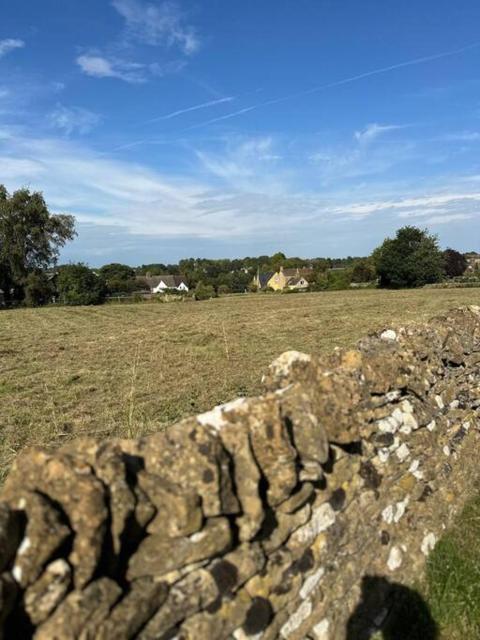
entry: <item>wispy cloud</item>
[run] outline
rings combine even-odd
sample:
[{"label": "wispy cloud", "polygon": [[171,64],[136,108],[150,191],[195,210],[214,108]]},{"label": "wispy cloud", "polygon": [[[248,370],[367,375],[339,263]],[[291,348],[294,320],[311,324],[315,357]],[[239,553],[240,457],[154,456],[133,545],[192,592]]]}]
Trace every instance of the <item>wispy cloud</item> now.
[{"label": "wispy cloud", "polygon": [[440,213],[440,207],[442,212],[451,214],[451,208],[445,207],[460,206],[464,206],[466,202],[470,205],[476,203],[480,203],[480,192],[442,191],[423,196],[404,198],[398,197],[394,199],[384,200],[376,200],[367,202],[346,204],[336,208],[335,211],[348,216],[357,217],[364,217],[388,211],[396,211],[401,218],[412,217],[423,217],[425,213],[430,214],[435,210],[435,213]]},{"label": "wispy cloud", "polygon": [[216,178],[220,178],[228,187],[235,190],[254,191],[260,191],[270,195],[284,192],[287,186],[286,173],[275,164],[282,159],[275,140],[270,136],[257,136],[226,141],[226,147],[214,152],[197,149],[196,154],[204,171]]},{"label": "wispy cloud", "polygon": [[391,131],[401,129],[405,127],[405,125],[381,125],[376,123],[372,123],[367,125],[363,130],[357,131],[354,134],[355,139],[362,144],[367,144],[378,138],[380,136]]},{"label": "wispy cloud", "polygon": [[[319,178],[324,186],[332,185],[365,177],[383,174],[407,161],[418,159],[418,150],[414,141],[398,141],[388,144],[371,144],[379,134],[375,129],[366,129],[366,139],[360,139],[359,143],[338,144],[319,148],[309,155],[310,164],[316,172],[317,179]],[[373,137],[369,138],[368,131],[373,131]]]},{"label": "wispy cloud", "polygon": [[[295,173],[284,165],[281,142],[268,136],[218,141],[216,153],[210,147],[192,150],[190,175],[154,170],[141,163],[119,161],[106,154],[101,154],[86,145],[66,139],[34,137],[17,130],[0,135],[0,174],[10,190],[26,185],[34,189],[41,189],[53,210],[73,213],[78,219],[81,236],[87,227],[97,248],[105,247],[107,234],[113,230],[125,243],[136,244],[140,255],[142,242],[177,238],[197,244],[202,238],[217,243],[217,249],[234,239],[258,247],[281,242],[291,243],[295,238],[319,253],[332,236],[341,236],[340,252],[352,251],[358,241],[355,224],[367,224],[376,241],[402,224],[406,218],[425,224],[442,225],[452,222],[468,224],[469,234],[480,223],[480,194],[477,183],[457,180],[450,183],[423,183],[423,193],[418,193],[410,185],[392,188],[388,196],[382,196],[382,189],[369,188],[370,199],[363,199],[352,190],[324,189],[319,185],[306,191],[299,186],[303,169]],[[308,244],[312,236],[322,241]],[[84,257],[91,255],[93,248],[89,246]]]},{"label": "wispy cloud", "polygon": [[[146,3],[139,0],[112,0],[111,4],[125,21],[125,27],[116,39],[100,48],[93,48],[85,51],[77,57],[76,61],[80,68],[86,75],[97,78],[115,78],[134,84],[147,82],[151,78],[178,72],[186,66],[188,57],[197,51],[201,44],[194,28],[185,24],[184,16],[176,4],[172,2],[162,2],[158,4]],[[160,62],[140,61],[144,52],[139,45],[162,47],[166,50],[176,49],[177,54],[174,59],[167,58]],[[132,60],[133,54],[138,59]]]},{"label": "wispy cloud", "polygon": [[200,48],[200,39],[193,26],[186,24],[185,17],[176,3],[168,1],[155,4],[142,2],[138,0],[112,0],[112,5],[125,20],[128,36],[132,38],[153,46],[163,45],[169,47],[178,47],[184,54],[189,55],[194,53]]},{"label": "wispy cloud", "polygon": [[100,115],[83,108],[74,106],[68,107],[58,103],[54,110],[49,114],[48,119],[50,126],[60,130],[68,136],[76,133],[83,135],[88,133],[100,123],[101,119]]},{"label": "wispy cloud", "polygon": [[159,121],[171,119],[187,113],[230,102],[236,99],[235,97],[229,96],[205,102],[182,109],[174,111],[169,113],[146,121],[145,124],[152,123]]},{"label": "wispy cloud", "polygon": [[6,39],[0,40],[0,58],[4,56],[12,51],[16,49],[23,48],[25,44],[24,40],[8,38],[10,39]]},{"label": "wispy cloud", "polygon": [[145,82],[145,65],[138,63],[124,61],[116,59],[110,59],[102,55],[86,54],[78,57],[76,61],[80,68],[85,74],[95,78],[114,78],[123,80],[130,83],[140,83]]},{"label": "wispy cloud", "polygon": [[[475,214],[459,213],[457,214],[449,214],[441,216],[432,216],[426,219],[425,222],[426,224],[431,225],[448,224],[455,221],[468,220],[472,219]],[[478,211],[477,214],[478,217]]]}]

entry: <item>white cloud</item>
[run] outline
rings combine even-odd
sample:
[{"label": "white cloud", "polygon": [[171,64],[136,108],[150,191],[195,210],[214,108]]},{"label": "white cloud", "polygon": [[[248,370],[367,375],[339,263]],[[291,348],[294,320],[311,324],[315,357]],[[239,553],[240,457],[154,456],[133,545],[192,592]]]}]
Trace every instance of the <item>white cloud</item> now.
[{"label": "white cloud", "polygon": [[110,59],[101,55],[91,54],[86,54],[78,57],[76,61],[85,74],[97,78],[117,78],[132,83],[141,83],[146,80],[145,73],[146,66],[142,64],[123,61],[122,60]]},{"label": "white cloud", "polygon": [[411,198],[400,198],[383,201],[377,201],[362,203],[354,203],[342,207],[338,211],[355,216],[359,215],[361,216],[373,214],[388,210],[415,210],[419,211],[426,207],[428,208],[456,204],[466,201],[480,201],[480,192],[469,192],[465,193],[459,192],[441,192],[430,195]]},{"label": "white cloud", "polygon": [[464,220],[468,220],[473,218],[474,214],[460,213],[458,214],[453,214],[441,216],[433,216],[425,220],[426,224],[434,225],[443,224],[447,224],[454,221]]},{"label": "white cloud", "polygon": [[197,150],[196,154],[204,170],[209,174],[224,181],[229,187],[236,190],[259,191],[272,195],[284,192],[286,185],[286,175],[277,166],[275,171],[272,171],[273,165],[282,158],[277,149],[276,143],[272,137],[268,136],[227,140],[226,147],[217,152]]},{"label": "white cloud", "polygon": [[354,179],[367,176],[379,175],[386,172],[396,165],[413,160],[418,152],[414,142],[396,142],[395,144],[383,145],[372,145],[364,144],[344,146],[335,146],[320,149],[310,155],[309,159],[318,173],[319,177],[325,185],[336,184],[340,181]]},{"label": "white cloud", "polygon": [[298,175],[293,175],[277,163],[278,142],[268,136],[227,142],[224,149],[192,152],[199,161],[199,168],[186,178],[169,170],[168,175],[139,163],[119,161],[70,140],[51,138],[35,138],[18,131],[0,138],[0,172],[9,191],[22,186],[43,190],[52,210],[70,212],[76,216],[82,228],[86,225],[91,229],[115,230],[134,243],[138,237],[154,239],[212,239],[220,244],[235,239],[251,243],[277,243],[288,238],[301,237],[309,253],[311,235],[328,239],[331,234],[350,234],[349,241],[353,242],[355,223],[371,218],[371,229],[395,229],[406,217],[433,225],[476,218],[480,222],[480,193],[477,187],[458,180],[451,188],[434,186],[420,194],[407,187],[387,197],[364,200],[352,198],[351,192],[326,191],[321,188],[307,192],[298,187]]},{"label": "white cloud", "polygon": [[10,39],[6,39],[0,40],[0,58],[4,56],[10,52],[16,49],[23,48],[25,45],[25,41],[18,39],[14,39],[8,38]]},{"label": "white cloud", "polygon": [[362,144],[367,144],[373,141],[380,136],[388,132],[395,130],[400,129],[405,127],[405,125],[381,125],[377,123],[368,124],[363,130],[355,132],[354,136],[357,141]]},{"label": "white cloud", "polygon": [[56,108],[49,114],[48,119],[51,126],[62,131],[68,136],[76,132],[82,135],[89,133],[92,129],[98,125],[101,119],[99,115],[86,109],[79,107],[67,107],[61,104],[57,104]]},{"label": "white cloud", "polygon": [[[76,62],[85,74],[97,78],[115,78],[131,83],[144,83],[152,77],[161,77],[167,74],[179,72],[187,63],[187,59],[200,48],[200,41],[195,29],[186,23],[184,14],[180,10],[176,3],[167,0],[156,4],[139,0],[111,0],[111,4],[125,21],[125,27],[114,41],[100,48],[92,49],[77,57]],[[144,53],[139,46],[145,44],[157,47],[161,46],[166,50],[176,50],[178,59],[166,59],[162,61],[144,61],[140,56]],[[131,60],[132,53],[142,60],[141,62]]]},{"label": "white cloud", "polygon": [[190,55],[196,52],[200,46],[200,40],[195,30],[192,26],[185,24],[184,16],[175,2],[166,1],[155,4],[142,2],[138,0],[112,0],[112,5],[125,20],[128,35],[132,38],[153,46],[162,45],[169,47],[178,47],[185,55]]}]

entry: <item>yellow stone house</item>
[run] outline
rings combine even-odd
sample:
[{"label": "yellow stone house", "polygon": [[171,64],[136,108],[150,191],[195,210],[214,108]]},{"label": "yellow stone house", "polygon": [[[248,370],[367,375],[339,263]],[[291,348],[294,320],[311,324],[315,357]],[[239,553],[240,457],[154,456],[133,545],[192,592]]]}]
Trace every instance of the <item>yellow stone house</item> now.
[{"label": "yellow stone house", "polygon": [[297,290],[304,290],[308,288],[309,284],[307,277],[311,277],[312,269],[301,269],[297,268],[287,269],[281,268],[276,272],[272,272],[262,273],[258,272],[252,283],[259,289],[271,288],[275,291],[282,291],[286,289]]}]

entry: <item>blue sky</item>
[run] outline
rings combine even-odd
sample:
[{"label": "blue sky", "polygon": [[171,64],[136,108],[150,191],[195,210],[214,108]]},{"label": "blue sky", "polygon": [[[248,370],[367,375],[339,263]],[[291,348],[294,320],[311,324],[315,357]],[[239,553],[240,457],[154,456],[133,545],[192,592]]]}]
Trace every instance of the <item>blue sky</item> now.
[{"label": "blue sky", "polygon": [[83,260],[95,265],[117,260],[129,263],[167,262],[190,256],[229,257],[284,251],[291,256],[337,256],[366,254],[400,226],[414,223],[438,234],[442,245],[465,250],[480,249],[480,4],[473,0],[429,0],[400,2],[339,0],[215,0],[167,2],[160,0],[4,0],[0,30],[0,181],[10,190],[23,186],[43,191],[52,210],[76,215],[79,235],[61,256],[66,260]]}]

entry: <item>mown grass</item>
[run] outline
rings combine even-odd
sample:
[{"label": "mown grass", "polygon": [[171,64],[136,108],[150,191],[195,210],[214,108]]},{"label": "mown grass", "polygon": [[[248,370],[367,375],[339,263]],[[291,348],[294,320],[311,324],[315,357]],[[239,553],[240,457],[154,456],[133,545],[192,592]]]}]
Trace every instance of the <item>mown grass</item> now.
[{"label": "mown grass", "polygon": [[18,451],[30,444],[56,444],[77,436],[134,436],[159,429],[180,418],[241,395],[258,393],[260,376],[273,358],[288,349],[319,353],[329,351],[336,345],[349,346],[368,331],[393,320],[404,322],[423,319],[457,305],[478,303],[479,294],[471,290],[424,290],[396,292],[366,290],[293,295],[263,294],[227,297],[210,301],[161,304],[108,305],[100,307],[64,307],[0,311],[0,480]]}]

